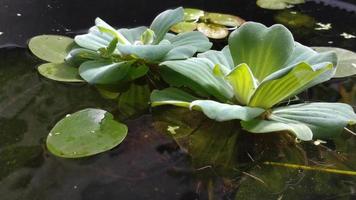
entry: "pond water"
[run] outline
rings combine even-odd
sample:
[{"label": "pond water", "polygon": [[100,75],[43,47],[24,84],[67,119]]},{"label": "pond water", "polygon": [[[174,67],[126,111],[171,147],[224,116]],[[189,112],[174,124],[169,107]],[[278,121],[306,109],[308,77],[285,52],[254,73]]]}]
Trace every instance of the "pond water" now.
[{"label": "pond water", "polygon": [[[284,133],[259,136],[243,132],[233,123],[214,123],[197,113],[189,114],[185,110],[170,108],[153,110],[123,118],[117,111],[117,103],[103,98],[94,87],[83,84],[64,84],[48,80],[39,75],[36,68],[41,62],[25,48],[28,39],[37,34],[62,34],[72,36],[89,28],[92,24],[94,18],[98,16],[119,27],[131,27],[141,25],[148,25],[154,16],[165,9],[180,6],[201,8],[210,11],[222,12],[237,15],[247,20],[257,21],[270,25],[274,23],[285,23],[292,31],[297,41],[309,46],[334,46],[356,51],[356,38],[344,38],[356,34],[356,10],[352,9],[356,2],[346,1],[350,5],[347,12],[344,5],[333,1],[333,7],[318,3],[323,1],[309,1],[305,4],[283,11],[274,11],[257,8],[253,0],[195,1],[146,1],[142,0],[128,1],[109,0],[105,1],[16,0],[0,0],[0,188],[0,200],[54,200],[71,199],[75,200],[154,199],[272,199],[356,199],[356,176],[346,175],[330,172],[303,170],[295,168],[270,165],[264,161],[272,161],[304,165],[325,166],[346,171],[356,171],[356,137],[346,132],[338,138],[318,146],[311,143],[297,143]],[[45,149],[45,140],[49,131],[55,123],[66,115],[87,107],[100,108],[110,111],[127,123],[129,128],[128,136],[123,143],[109,152],[83,159],[64,159],[53,156]],[[356,96],[355,77],[344,79],[336,79],[311,89],[301,95],[304,100],[312,101],[345,102],[356,106]],[[167,126],[180,126],[179,132],[170,136],[166,130]],[[215,41],[215,48],[220,49],[227,41]],[[193,155],[188,156],[185,150],[189,150]],[[332,26],[328,30],[328,22]]]}]

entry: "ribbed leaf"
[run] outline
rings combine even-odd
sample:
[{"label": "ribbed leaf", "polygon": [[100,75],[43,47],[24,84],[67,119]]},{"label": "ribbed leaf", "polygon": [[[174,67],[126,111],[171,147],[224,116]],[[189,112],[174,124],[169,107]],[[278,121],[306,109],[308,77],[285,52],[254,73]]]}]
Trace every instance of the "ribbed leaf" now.
[{"label": "ribbed leaf", "polygon": [[292,133],[298,138],[301,140],[307,141],[312,140],[313,134],[310,128],[304,124],[300,123],[285,123],[274,121],[263,120],[257,119],[252,119],[254,120],[246,121],[241,121],[241,124],[244,129],[250,132],[255,133],[267,133],[272,132],[287,131]]},{"label": "ribbed leaf", "polygon": [[99,59],[102,57],[97,52],[92,50],[81,48],[75,48],[70,51],[65,59],[66,63],[68,63],[71,65],[76,67],[81,65],[84,62],[90,60],[94,60]]},{"label": "ribbed leaf", "polygon": [[197,31],[192,31],[194,32],[181,33],[169,39],[169,40],[175,47],[182,46],[188,46],[195,47],[197,50],[197,52],[204,52],[208,50],[212,47],[212,44],[206,36],[201,33]]},{"label": "ribbed leaf", "polygon": [[270,115],[269,119],[282,122],[291,122],[302,123],[308,126],[312,130],[314,137],[319,138],[331,138],[337,136],[342,132],[344,127],[348,125],[356,124],[356,115],[354,112],[352,107],[346,104],[340,103],[306,103],[304,104],[300,104],[289,106],[277,108],[273,110],[271,115]]},{"label": "ribbed leaf", "polygon": [[298,92],[305,89],[311,81],[312,81],[316,78],[326,72],[326,71],[333,70],[332,64],[327,64],[315,70],[309,65],[305,63],[300,63],[295,67],[287,74],[280,78],[263,82],[257,89],[250,101],[249,106],[255,107],[270,108],[281,101],[296,94]]},{"label": "ribbed leaf", "polygon": [[197,100],[197,98],[182,90],[175,88],[165,88],[167,89],[159,90],[154,90],[151,94],[151,98],[150,96],[152,106],[171,105],[172,105],[189,108],[190,104],[192,101]]},{"label": "ribbed leaf", "polygon": [[122,55],[132,55],[150,62],[156,62],[162,60],[166,55],[173,47],[173,45],[118,45],[118,48]]},{"label": "ribbed leaf", "polygon": [[172,70],[180,74],[189,79],[198,85],[204,90],[203,92],[210,94],[214,96],[222,101],[230,100],[233,96],[233,91],[230,85],[221,77],[216,77],[213,73],[214,64],[208,60],[204,58],[191,58],[191,59],[179,61],[168,61],[161,63],[162,67],[167,67]]},{"label": "ribbed leaf", "polygon": [[195,47],[191,46],[178,46],[180,47],[176,47],[169,51],[162,60],[164,61],[173,60],[178,60],[187,59],[193,56],[197,51],[197,49]]},{"label": "ribbed leaf", "polygon": [[198,54],[197,57],[200,58],[204,58],[209,59],[212,63],[217,64],[219,64],[222,68],[226,68],[227,71],[229,71],[235,67],[231,56],[230,51],[228,46],[225,47],[221,50],[223,51],[210,50],[203,53]]},{"label": "ribbed leaf", "polygon": [[246,63],[251,69],[256,78],[261,81],[270,74],[282,68],[284,64],[292,53],[294,48],[294,42],[292,34],[290,33],[288,29],[281,25],[275,25],[268,28],[262,24],[251,22],[247,22],[233,32],[231,34],[229,38],[230,51],[235,65]]},{"label": "ribbed leaf", "polygon": [[183,21],[184,13],[184,11],[182,7],[180,7],[173,10],[167,10],[161,13],[155,18],[150,27],[155,33],[156,35],[156,37],[153,44],[157,44],[163,39],[165,35],[173,25],[178,23],[179,22]]},{"label": "ribbed leaf", "polygon": [[143,26],[138,27],[129,29],[125,28],[119,29],[118,32],[119,32],[132,44],[133,44],[137,41],[139,41],[141,36],[147,29],[147,27]]},{"label": "ribbed leaf", "polygon": [[88,61],[79,66],[79,70],[80,76],[85,80],[91,84],[112,84],[116,83],[125,78],[130,70],[130,68],[132,64],[132,62],[124,62],[114,63],[107,61]]},{"label": "ribbed leaf", "polygon": [[232,71],[228,74],[227,79],[233,87],[234,89],[235,97],[241,104],[246,105],[247,105],[252,95],[255,91],[258,85],[258,84],[247,64],[240,64]]},{"label": "ribbed leaf", "polygon": [[255,108],[244,106],[225,104],[210,100],[195,100],[197,101],[193,101],[190,105],[190,108],[193,109],[201,110],[205,115],[211,119],[218,121],[227,121],[236,119],[245,120],[250,120],[262,114],[265,110],[260,108]]}]

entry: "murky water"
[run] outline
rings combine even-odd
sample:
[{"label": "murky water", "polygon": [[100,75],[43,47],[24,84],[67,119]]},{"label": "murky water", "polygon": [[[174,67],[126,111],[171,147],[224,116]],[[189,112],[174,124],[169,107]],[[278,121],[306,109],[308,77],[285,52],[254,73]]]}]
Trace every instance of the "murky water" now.
[{"label": "murky water", "polygon": [[[178,109],[155,109],[153,113],[131,118],[125,120],[129,127],[128,137],[120,146],[108,152],[89,158],[73,160],[58,158],[49,154],[44,145],[48,132],[56,122],[67,114],[88,107],[101,108],[115,113],[116,102],[102,98],[95,88],[82,84],[63,84],[42,78],[35,70],[40,61],[32,56],[26,48],[9,48],[10,44],[24,45],[31,36],[42,33],[54,33],[72,35],[91,26],[94,17],[99,16],[118,26],[124,27],[148,24],[153,16],[164,9],[181,5],[235,14],[249,20],[258,21],[269,25],[300,13],[304,14],[302,22],[289,25],[297,40],[309,46],[336,46],[356,51],[356,39],[345,39],[345,34],[356,35],[356,13],[311,2],[285,11],[270,11],[257,8],[252,1],[166,1],[162,2],[130,1],[120,4],[115,1],[104,3],[89,1],[84,8],[82,4],[57,1],[20,1],[0,0],[0,47],[9,46],[0,50],[0,200],[54,200],[71,199],[75,200],[154,199],[207,199],[211,197],[220,199],[356,199],[356,180],[355,176],[266,165],[262,161],[273,161],[320,166],[326,166],[343,170],[356,171],[356,138],[345,131],[340,137],[325,144],[317,146],[311,143],[297,144],[285,134],[273,134],[261,136],[245,133],[232,123],[219,124],[205,119],[200,114]],[[330,81],[303,94],[303,99],[311,101],[341,101],[356,105],[355,78]],[[168,125],[181,127],[177,135],[172,135],[182,148],[181,150],[169,134],[164,134]],[[227,41],[216,41],[215,48],[221,48]],[[326,27],[329,22],[332,27],[328,30],[314,30]],[[194,152],[191,158],[185,153],[185,149]],[[20,24],[10,26],[10,22]],[[188,117],[191,113],[193,118]]]}]

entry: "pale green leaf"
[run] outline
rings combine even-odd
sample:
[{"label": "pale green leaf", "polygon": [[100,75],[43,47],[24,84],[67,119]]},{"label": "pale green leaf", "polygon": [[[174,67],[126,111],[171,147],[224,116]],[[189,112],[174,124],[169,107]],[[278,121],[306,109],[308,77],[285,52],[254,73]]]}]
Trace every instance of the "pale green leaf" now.
[{"label": "pale green leaf", "polygon": [[314,69],[309,65],[305,63],[300,63],[293,68],[289,73],[285,75],[280,78],[263,82],[257,89],[250,101],[248,105],[254,107],[270,108],[281,101],[288,98],[305,89],[309,86],[308,84],[313,81],[313,80],[327,71],[334,69],[331,63],[327,63],[319,68],[318,69]]},{"label": "pale green leaf", "polygon": [[71,38],[65,36],[55,35],[40,35],[32,38],[30,40],[28,45],[30,50],[34,55],[43,60],[54,63],[62,63],[70,50],[71,50],[74,45],[74,40]]},{"label": "pale green leaf", "polygon": [[351,76],[356,74],[356,53],[349,50],[344,49],[335,47],[311,47],[316,51],[321,53],[331,51],[335,52],[337,56],[338,60],[337,65],[336,72],[334,76],[336,78]]},{"label": "pale green leaf", "polygon": [[255,91],[258,85],[258,84],[247,64],[240,64],[227,75],[227,79],[233,87],[234,89],[235,97],[241,104],[246,105],[249,103],[251,97]]},{"label": "pale green leaf", "polygon": [[220,66],[220,67],[225,69],[225,71],[230,71],[235,67],[233,63],[229,48],[230,47],[226,46],[221,50],[223,51],[210,50],[203,53],[198,54],[197,57],[200,58],[204,58],[209,59],[212,63],[221,65]]},{"label": "pale green leaf", "polygon": [[293,37],[289,30],[282,25],[274,25],[268,28],[260,23],[250,22],[246,22],[239,28],[232,32],[229,38],[229,44],[232,57],[235,65],[245,63],[248,65],[255,76],[260,82],[266,77],[272,73],[277,71],[283,68],[285,63],[292,54],[295,46]]},{"label": "pale green leaf", "polygon": [[94,155],[112,149],[123,141],[127,134],[127,126],[114,120],[112,115],[106,111],[98,109],[88,108],[66,116],[56,124],[47,137],[47,149],[53,154],[60,157],[71,158],[79,158]]},{"label": "pale green leaf", "polygon": [[218,77],[213,74],[213,69],[215,65],[208,60],[204,58],[190,58],[192,59],[177,61],[168,61],[161,63],[162,68],[167,67],[172,70],[182,75],[186,78],[189,79],[196,84],[199,85],[203,92],[210,94],[223,101],[230,100],[233,96],[233,92],[231,87],[222,77]]},{"label": "pale green leaf", "polygon": [[71,65],[76,67],[83,63],[84,62],[90,60],[96,60],[101,58],[101,57],[98,52],[92,50],[81,48],[75,48],[70,51],[65,59],[65,62]]},{"label": "pale green leaf", "polygon": [[315,138],[332,138],[338,136],[343,130],[347,125],[351,125],[356,123],[356,115],[352,107],[346,104],[340,103],[305,103],[303,104],[298,104],[289,106],[281,107],[274,109],[269,117],[269,119],[282,122],[289,122],[302,123],[308,126],[312,131]]},{"label": "pale green leaf", "polygon": [[154,90],[151,94],[150,100],[153,107],[155,106],[168,105],[172,105],[189,108],[191,102],[195,100],[199,100],[197,98],[182,90],[175,88],[165,88],[167,89],[159,90]]},{"label": "pale green leaf", "polygon": [[122,55],[127,55],[134,56],[138,58],[143,59],[149,62],[157,62],[162,60],[166,55],[173,47],[173,45],[165,44],[161,44],[163,45],[118,45],[118,48]]},{"label": "pale green leaf", "polygon": [[87,61],[80,65],[79,69],[79,73],[81,77],[89,83],[92,84],[113,84],[118,82],[124,79],[127,75],[130,70],[132,64],[133,63],[129,61],[117,62],[119,63],[114,63],[107,61]]},{"label": "pale green leaf", "polygon": [[130,29],[124,28],[117,30],[132,44],[133,44],[138,41],[139,41],[141,36],[147,29],[147,27],[143,26],[139,26],[141,27],[132,28]]},{"label": "pale green leaf", "polygon": [[84,82],[84,81],[79,75],[78,68],[72,67],[65,63],[47,63],[39,66],[38,69],[39,73],[43,76],[49,79],[62,82]]},{"label": "pale green leaf", "polygon": [[169,51],[162,60],[164,61],[173,60],[179,60],[191,58],[197,51],[197,49],[195,47],[191,46],[178,46]]},{"label": "pale green leaf", "polygon": [[150,29],[146,29],[142,34],[140,37],[140,40],[144,45],[153,43],[155,37],[155,33]]},{"label": "pale green leaf", "polygon": [[199,9],[189,8],[184,8],[184,21],[195,21],[199,20],[200,17],[204,16],[204,11]]},{"label": "pale green leaf", "polygon": [[193,31],[193,32],[182,33],[175,36],[169,39],[168,39],[175,47],[184,46],[192,47],[196,48],[197,52],[204,52],[208,50],[212,47],[212,44],[206,36],[201,33],[197,31]]},{"label": "pale green leaf", "polygon": [[310,128],[304,124],[300,123],[285,123],[276,121],[272,121],[257,119],[252,119],[254,120],[246,121],[241,121],[241,124],[244,129],[252,133],[265,133],[274,132],[287,131],[292,133],[298,138],[301,140],[307,141],[312,140],[313,134]]},{"label": "pale green leaf", "polygon": [[255,108],[244,106],[235,105],[220,103],[215,101],[209,100],[197,100],[192,102],[191,101],[190,107],[191,109],[195,109],[200,110],[208,117],[211,119],[218,121],[227,121],[236,119],[245,120],[245,121],[250,120],[262,114],[265,110],[260,108]]},{"label": "pale green leaf", "polygon": [[183,7],[179,7],[179,8],[167,10],[159,14],[153,21],[150,27],[151,31],[152,29],[156,35],[156,37],[153,44],[157,44],[163,39],[165,35],[173,25],[183,21],[184,13]]}]

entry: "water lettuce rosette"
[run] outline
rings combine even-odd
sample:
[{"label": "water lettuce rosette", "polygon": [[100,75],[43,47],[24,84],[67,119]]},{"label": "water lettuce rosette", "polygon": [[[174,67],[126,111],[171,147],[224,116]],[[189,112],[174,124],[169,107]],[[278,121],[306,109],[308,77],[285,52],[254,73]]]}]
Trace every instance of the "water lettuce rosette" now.
[{"label": "water lettuce rosette", "polygon": [[[162,63],[160,68],[164,79],[173,86],[166,89],[153,91],[151,98],[152,106],[165,105],[169,104],[201,111],[208,117],[217,121],[240,120],[243,128],[249,132],[260,133],[283,131],[288,131],[294,134],[297,138],[307,141],[316,138],[330,138],[341,132],[345,126],[356,123],[356,115],[350,105],[339,103],[305,103],[290,105],[284,105],[280,103],[289,100],[308,88],[331,79],[334,75],[336,70],[337,58],[336,54],[332,52],[317,53],[310,48],[295,42],[289,30],[282,25],[275,25],[267,27],[259,23],[247,22],[229,36],[229,45],[220,51],[211,50],[201,54],[194,58],[178,61],[167,61]],[[194,91],[195,96],[188,92],[187,90]]]},{"label": "water lettuce rosette", "polygon": [[[192,57],[195,53],[209,50],[212,45],[208,38],[198,31],[183,33],[175,35],[168,32],[171,26],[183,20],[184,12],[183,7],[165,11],[159,14],[153,21],[149,28],[144,26],[128,29],[125,28],[117,30],[98,17],[95,21],[95,26],[91,27],[86,34],[76,36],[72,44],[67,45],[66,51],[70,50],[66,57],[59,66],[57,62],[55,67],[47,65],[45,69],[39,67],[39,72],[49,78],[56,79],[47,74],[53,72],[53,67],[57,70],[72,70],[68,73],[75,73],[82,79],[91,84],[115,84],[124,81],[130,81],[144,76],[149,70],[150,66],[154,66],[163,61],[186,59]],[[30,49],[37,44],[30,41]],[[78,66],[78,71],[72,68]],[[43,50],[48,50],[49,45]],[[34,50],[34,55],[38,55]],[[44,59],[50,62],[52,60]]]}]

